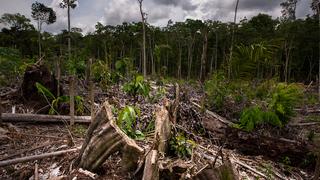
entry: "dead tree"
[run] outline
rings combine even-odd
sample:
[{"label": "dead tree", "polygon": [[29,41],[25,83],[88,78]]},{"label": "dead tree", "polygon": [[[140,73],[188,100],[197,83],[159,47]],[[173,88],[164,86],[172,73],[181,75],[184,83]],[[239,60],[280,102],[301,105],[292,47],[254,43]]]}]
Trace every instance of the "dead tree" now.
[{"label": "dead tree", "polygon": [[138,0],[140,12],[142,20],[142,24],[143,38],[143,52],[142,53],[143,57],[142,55],[143,59],[142,57],[143,64],[142,69],[143,67],[143,76],[146,77],[147,73],[146,56],[146,34],[145,30],[146,18],[146,13],[142,11],[144,10],[142,8],[143,0]]},{"label": "dead tree", "polygon": [[86,136],[85,141],[83,144],[78,157],[75,163],[79,167],[90,171],[94,171],[102,165],[109,156],[118,151],[122,151],[122,160],[123,166],[125,170],[130,170],[134,169],[137,163],[143,154],[144,150],[136,144],[134,140],[130,139],[116,124],[109,103],[105,102],[95,117],[88,130]]}]

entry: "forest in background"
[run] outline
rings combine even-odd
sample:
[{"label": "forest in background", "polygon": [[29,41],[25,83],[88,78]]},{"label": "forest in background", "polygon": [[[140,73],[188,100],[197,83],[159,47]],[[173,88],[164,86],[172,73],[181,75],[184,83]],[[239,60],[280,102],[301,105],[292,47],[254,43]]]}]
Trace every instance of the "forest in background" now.
[{"label": "forest in background", "polygon": [[[283,16],[275,19],[266,14],[260,14],[248,19],[243,19],[238,24],[208,20],[204,21],[188,19],[184,22],[173,22],[169,20],[166,27],[156,27],[146,23],[146,66],[147,74],[182,79],[208,79],[213,72],[223,72],[231,79],[243,78],[248,79],[265,79],[276,78],[281,81],[309,83],[316,80],[319,72],[319,23],[317,7],[313,7],[314,13],[302,19],[295,19],[295,4],[290,5],[283,5]],[[62,72],[76,71],[79,77],[84,77],[86,65],[92,57],[94,63],[104,63],[108,68],[109,73],[113,72],[120,63],[126,64],[128,71],[134,71],[142,73],[143,42],[142,35],[142,22],[124,23],[116,26],[104,25],[98,22],[95,27],[95,31],[83,36],[81,28],[72,27],[70,33],[72,48],[72,53],[71,61],[68,61],[68,30],[63,30],[58,34],[54,35],[47,32],[41,32],[41,53],[52,68],[58,59],[62,64]],[[1,60],[1,82],[11,77],[16,77],[14,69],[19,69],[23,64],[34,62],[39,57],[38,36],[37,29],[31,24],[31,20],[20,14],[3,14],[0,21],[7,26],[0,32]],[[230,59],[231,43],[234,31],[233,54]]]},{"label": "forest in background", "polygon": [[[56,138],[62,136],[73,149],[64,149],[63,154],[80,150],[80,154],[74,153],[61,160],[57,168],[63,171],[63,177],[76,177],[83,172],[66,168],[74,165],[85,169],[85,176],[93,176],[90,171],[106,177],[112,177],[107,173],[113,172],[123,178],[149,176],[148,171],[164,177],[196,177],[204,175],[210,177],[205,170],[219,171],[214,164],[228,167],[239,172],[246,172],[241,177],[249,177],[269,179],[303,178],[316,179],[320,176],[319,127],[320,85],[319,81],[320,69],[320,0],[313,0],[310,5],[313,13],[301,19],[297,19],[295,13],[299,0],[287,0],[281,3],[282,17],[274,18],[267,14],[259,14],[249,19],[245,18],[237,23],[237,12],[240,1],[236,1],[234,22],[187,19],[183,22],[174,22],[170,19],[165,27],[151,26],[147,21],[147,12],[143,12],[143,0],[138,0],[142,22],[125,22],[120,25],[105,25],[97,21],[95,31],[84,34],[81,29],[70,25],[70,14],[76,6],[76,0],[62,0],[60,6],[68,11],[68,28],[55,35],[41,30],[43,26],[55,23],[57,17],[53,9],[35,1],[31,6],[32,20],[19,13],[13,14],[6,13],[1,16],[0,22],[4,27],[0,33],[0,113],[4,112],[0,117],[6,122],[37,122],[26,126],[18,123],[16,128],[7,123],[0,123],[1,137],[6,140],[2,147],[0,166],[9,166],[0,170],[4,177],[15,177],[25,169],[29,171],[28,177],[32,176],[33,164],[29,162],[20,167],[12,165],[9,159],[18,155],[11,151],[27,147],[33,139],[17,137],[17,141],[24,142],[17,147],[12,134],[24,134],[28,137],[47,138]],[[126,175],[122,174],[118,164],[120,160],[124,163],[123,167],[139,165],[135,173],[125,169]],[[55,171],[50,162],[41,161],[49,173]],[[238,166],[234,168],[224,163],[224,156]],[[61,146],[65,147],[67,143],[57,141],[47,147]],[[149,164],[155,157],[157,161],[155,169]],[[63,122],[65,125],[55,126],[49,123]],[[162,159],[152,153],[166,154]],[[172,167],[183,170],[183,174],[176,170],[172,172]],[[142,170],[143,164],[152,170]],[[112,155],[113,151],[121,152],[121,157],[117,153]],[[36,22],[37,28],[33,26],[32,21]],[[54,131],[47,134],[45,129]],[[90,124],[89,128],[80,124]],[[142,162],[137,162],[137,158],[142,158]],[[237,176],[232,172],[228,172],[231,176]],[[34,148],[39,147],[35,141]],[[124,157],[129,154],[135,157]],[[40,152],[50,152],[45,149]],[[66,130],[61,134],[60,129]]]}]

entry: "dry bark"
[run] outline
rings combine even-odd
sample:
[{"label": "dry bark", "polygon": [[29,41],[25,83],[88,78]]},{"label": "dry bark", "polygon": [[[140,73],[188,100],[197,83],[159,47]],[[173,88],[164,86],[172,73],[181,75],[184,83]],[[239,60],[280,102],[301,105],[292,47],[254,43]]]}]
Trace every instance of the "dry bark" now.
[{"label": "dry bark", "polygon": [[154,180],[159,179],[159,174],[158,157],[158,151],[156,150],[152,150],[147,156],[145,161],[144,172],[142,180]]},{"label": "dry bark", "polygon": [[[6,113],[2,113],[2,114],[1,118],[3,122],[40,122],[44,123],[53,122],[65,122],[65,121],[69,122],[70,120],[70,116],[54,115],[49,115],[31,114],[16,114]],[[78,123],[90,123],[91,121],[91,117],[89,116],[75,116],[75,122]]]},{"label": "dry bark", "polygon": [[131,139],[124,133],[121,130],[115,123],[114,117],[113,117],[109,103],[105,102],[103,106],[98,113],[94,119],[87,132],[86,138],[84,143],[82,147],[78,158],[76,162],[77,166],[90,171],[94,171],[102,165],[109,156],[118,151],[121,151],[123,155],[122,161],[125,170],[130,170],[134,168],[141,157],[143,153],[143,149],[138,146],[135,141]]},{"label": "dry bark", "polygon": [[158,107],[158,110],[156,111],[155,130],[155,139],[159,138],[158,145],[158,149],[159,153],[165,154],[166,153],[168,148],[168,144],[171,134],[171,127],[172,125],[170,121],[169,114],[169,113],[165,106]]}]

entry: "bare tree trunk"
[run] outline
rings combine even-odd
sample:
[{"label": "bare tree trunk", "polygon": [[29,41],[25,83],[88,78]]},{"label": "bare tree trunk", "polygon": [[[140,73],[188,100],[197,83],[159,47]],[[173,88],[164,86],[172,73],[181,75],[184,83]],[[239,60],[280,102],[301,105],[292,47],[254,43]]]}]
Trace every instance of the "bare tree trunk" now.
[{"label": "bare tree trunk", "polygon": [[236,3],[235,11],[234,20],[233,28],[232,33],[231,42],[230,55],[228,65],[228,77],[231,78],[231,66],[233,55],[234,38],[234,37],[236,25],[237,14],[239,2],[239,0],[237,0]]},{"label": "bare tree trunk", "polygon": [[152,74],[154,77],[155,73],[155,65],[153,52],[152,39],[151,34],[149,40],[150,52],[151,64]]},{"label": "bare tree trunk", "polygon": [[178,73],[177,71],[178,75],[178,79],[182,78],[181,77],[181,69],[182,55],[182,47],[180,46],[182,46],[180,42],[178,44],[179,48],[179,52],[178,63],[178,67],[177,65],[178,69]]},{"label": "bare tree trunk", "polygon": [[215,66],[214,70],[216,71],[217,70],[217,66],[218,54],[218,34],[219,33],[215,32],[216,36],[216,44],[215,57]]},{"label": "bare tree trunk", "polygon": [[142,22],[143,38],[143,60],[142,58],[143,64],[143,76],[146,77],[147,75],[146,59],[146,38],[145,25],[146,19],[145,14],[142,9],[142,6],[143,0],[138,0],[139,4],[141,17],[142,18]]},{"label": "bare tree trunk", "polygon": [[204,38],[203,49],[201,59],[200,74],[200,79],[201,81],[204,80],[205,74],[206,74],[206,70],[205,65],[207,60],[207,56],[208,40],[208,33],[206,28],[203,32],[204,34]]},{"label": "bare tree trunk", "polygon": [[75,92],[74,91],[75,87],[74,89],[74,77],[75,76],[71,75],[70,80],[69,91],[70,89],[70,119],[71,117],[70,121],[70,125],[73,126],[75,122],[75,116],[74,118],[75,114],[74,109],[75,109],[74,96]]},{"label": "bare tree trunk", "polygon": [[291,46],[292,42],[290,40],[289,45],[287,41],[285,41],[285,48],[284,46],[285,50],[285,70],[284,74],[285,82],[287,83],[289,79],[289,63],[291,50]]},{"label": "bare tree trunk", "polygon": [[191,40],[188,46],[188,72],[187,79],[189,80],[191,76],[192,63],[193,59],[193,55],[194,39],[196,38],[192,37],[191,36]]},{"label": "bare tree trunk", "polygon": [[39,50],[39,58],[41,58],[41,26],[40,19],[38,19],[38,44],[39,48],[38,46]]}]

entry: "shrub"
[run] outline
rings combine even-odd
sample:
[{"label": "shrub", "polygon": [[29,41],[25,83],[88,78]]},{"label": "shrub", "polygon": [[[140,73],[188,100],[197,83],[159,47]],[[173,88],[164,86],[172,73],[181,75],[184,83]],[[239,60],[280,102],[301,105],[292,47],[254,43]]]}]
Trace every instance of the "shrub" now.
[{"label": "shrub", "polygon": [[131,106],[127,106],[122,110],[120,112],[117,121],[117,125],[131,138],[135,139],[140,140],[144,139],[145,136],[144,135],[140,130],[135,129],[136,119],[139,118],[140,114],[140,113],[139,109],[136,108]]},{"label": "shrub", "polygon": [[210,80],[208,80],[205,84],[205,90],[208,98],[207,101],[209,105],[209,106],[213,107],[217,110],[220,111],[223,106],[228,93],[228,90],[226,86],[226,80],[223,74],[221,73],[215,73]]},{"label": "shrub", "polygon": [[263,111],[260,107],[256,106],[255,106],[253,107],[252,107],[244,109],[241,115],[240,119],[239,124],[236,125],[236,127],[244,130],[250,132],[256,127],[259,125],[264,124],[268,124],[279,127],[282,127],[282,123],[278,117],[274,112],[267,111]]},{"label": "shrub", "polygon": [[150,90],[150,85],[146,82],[144,80],[143,76],[139,75],[137,75],[132,81],[127,83],[123,86],[123,90],[127,93],[132,96],[141,95],[148,98]]},{"label": "shrub", "polygon": [[178,156],[180,158],[186,157],[190,157],[192,155],[192,151],[194,147],[195,149],[196,143],[193,141],[188,139],[182,134],[178,133],[178,135],[171,138],[170,143],[169,141],[170,146],[170,150],[174,152],[174,154]]},{"label": "shrub", "polygon": [[276,88],[275,92],[273,93],[271,102],[269,105],[270,110],[271,110],[276,113],[276,114],[283,123],[287,123],[290,118],[294,115],[294,108],[301,99],[302,97],[302,87],[297,84],[293,83],[288,85],[284,83],[279,83]]}]

